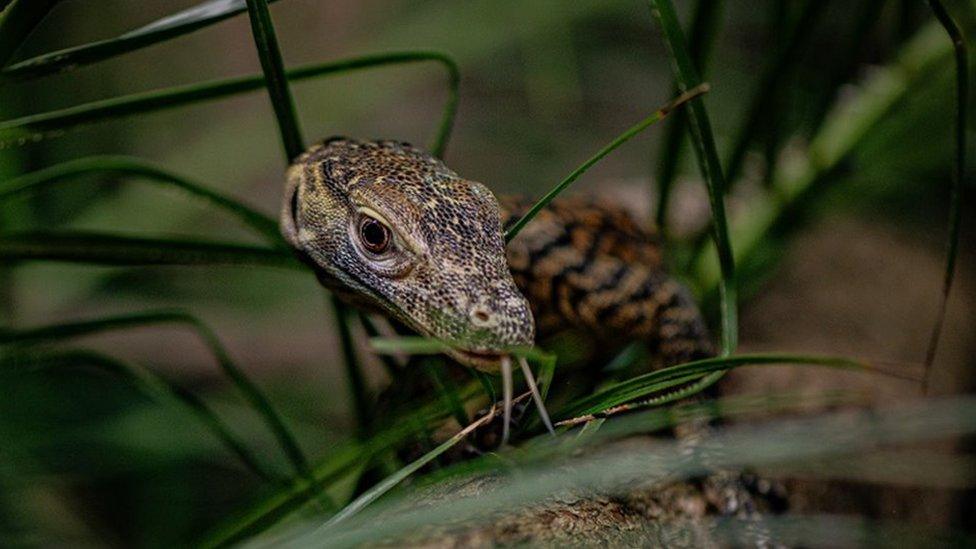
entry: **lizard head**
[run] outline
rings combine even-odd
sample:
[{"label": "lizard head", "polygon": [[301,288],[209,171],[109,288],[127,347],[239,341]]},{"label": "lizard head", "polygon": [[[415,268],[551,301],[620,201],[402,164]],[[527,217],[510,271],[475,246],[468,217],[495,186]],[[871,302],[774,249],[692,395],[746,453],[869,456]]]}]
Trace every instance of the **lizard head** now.
[{"label": "lizard head", "polygon": [[498,201],[483,184],[463,179],[437,159],[410,145],[391,141],[365,142],[335,137],[309,149],[289,168],[281,218],[282,233],[301,258],[315,269],[322,283],[356,305],[382,311],[424,335],[447,341],[452,347],[448,354],[467,366],[496,372],[506,348],[533,344],[534,324],[528,302],[516,286],[507,263]]}]

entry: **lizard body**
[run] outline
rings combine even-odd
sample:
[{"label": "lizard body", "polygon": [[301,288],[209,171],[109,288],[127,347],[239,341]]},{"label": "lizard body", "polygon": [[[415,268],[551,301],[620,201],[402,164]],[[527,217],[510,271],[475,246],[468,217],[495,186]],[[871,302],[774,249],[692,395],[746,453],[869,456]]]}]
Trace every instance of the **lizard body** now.
[{"label": "lizard body", "polygon": [[[301,258],[313,267],[323,284],[357,306],[381,311],[423,335],[450,342],[448,354],[466,366],[493,372],[510,368],[506,348],[533,344],[536,336],[576,327],[600,337],[648,341],[658,365],[670,365],[712,355],[712,348],[705,325],[688,291],[664,271],[659,239],[620,208],[586,198],[562,198],[551,203],[506,246],[502,229],[523,215],[531,203],[519,197],[496,198],[483,184],[466,180],[420,149],[394,141],[364,142],[335,137],[312,147],[289,168],[281,219],[282,232]],[[640,520],[660,520],[666,516],[695,521],[709,513],[752,520],[758,511],[752,496],[736,473],[718,472],[697,481],[636,487],[625,500],[599,500],[586,495],[569,504],[555,500],[485,527],[450,535],[445,546],[466,545],[474,534],[502,544],[512,542],[560,543],[567,540],[566,521],[579,521],[573,534],[587,533],[608,541],[606,526],[616,524],[622,509]],[[700,423],[680,426],[675,434],[691,450],[708,427]]]}]

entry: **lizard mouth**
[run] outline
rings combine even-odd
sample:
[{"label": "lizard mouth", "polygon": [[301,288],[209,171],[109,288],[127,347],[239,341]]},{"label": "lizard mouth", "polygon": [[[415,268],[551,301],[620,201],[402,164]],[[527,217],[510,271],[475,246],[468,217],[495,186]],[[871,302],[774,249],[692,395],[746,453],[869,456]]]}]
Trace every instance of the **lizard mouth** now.
[{"label": "lizard mouth", "polygon": [[499,370],[504,353],[496,351],[477,351],[455,347],[447,351],[448,354],[466,366],[472,367],[485,372],[494,373]]}]

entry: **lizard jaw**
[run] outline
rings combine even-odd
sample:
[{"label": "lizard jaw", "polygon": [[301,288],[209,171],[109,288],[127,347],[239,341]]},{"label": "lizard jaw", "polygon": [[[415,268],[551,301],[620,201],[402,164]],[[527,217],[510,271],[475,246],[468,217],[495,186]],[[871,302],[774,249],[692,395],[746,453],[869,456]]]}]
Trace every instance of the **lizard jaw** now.
[{"label": "lizard jaw", "polygon": [[488,373],[497,373],[500,369],[502,360],[505,355],[501,352],[491,351],[474,351],[456,347],[452,347],[446,351],[448,355],[455,359],[463,365],[469,367]]}]

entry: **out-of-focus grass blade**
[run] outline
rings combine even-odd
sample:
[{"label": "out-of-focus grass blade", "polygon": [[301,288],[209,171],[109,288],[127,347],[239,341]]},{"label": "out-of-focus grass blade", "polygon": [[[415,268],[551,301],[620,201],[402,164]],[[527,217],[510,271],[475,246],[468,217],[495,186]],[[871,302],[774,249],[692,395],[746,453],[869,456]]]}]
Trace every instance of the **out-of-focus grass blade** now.
[{"label": "out-of-focus grass blade", "polygon": [[463,403],[457,386],[450,377],[442,361],[430,359],[424,361],[423,365],[426,372],[445,405],[460,426],[467,425],[470,421],[464,408]]},{"label": "out-of-focus grass blade", "polygon": [[956,86],[957,102],[955,126],[955,163],[951,188],[946,256],[942,288],[936,320],[931,333],[925,359],[925,374],[922,384],[923,392],[927,389],[946,313],[948,300],[954,280],[955,266],[958,249],[961,221],[961,198],[963,183],[966,171],[966,129],[968,106],[968,91],[969,83],[967,47],[961,30],[945,8],[941,0],[927,0],[932,11],[951,39],[954,53],[956,68]]},{"label": "out-of-focus grass blade", "polygon": [[254,411],[260,415],[268,428],[275,437],[282,451],[291,463],[297,474],[311,481],[311,475],[307,460],[296,439],[270,401],[234,361],[218,337],[208,325],[196,317],[184,311],[149,311],[93,320],[51,325],[31,329],[11,330],[0,329],[0,345],[20,345],[54,341],[60,342],[73,338],[111,331],[165,324],[174,324],[186,327],[193,331],[208,349],[223,373],[237,388]]},{"label": "out-of-focus grass blade", "polygon": [[[264,75],[251,75],[174,87],[103,100],[0,122],[0,147],[21,144],[61,133],[70,128],[101,121],[168,109],[258,90],[265,86]],[[450,133],[456,111],[459,77],[456,63],[449,57],[438,52],[409,51],[372,55],[298,67],[285,71],[289,80],[299,80],[363,69],[418,62],[435,62],[444,66],[449,75],[450,93],[444,110],[433,150],[442,152]]]},{"label": "out-of-focus grass blade", "polygon": [[[840,179],[833,176],[888,115],[892,115],[899,104],[906,99],[914,85],[942,68],[951,54],[951,46],[945,42],[942,28],[936,22],[924,27],[901,49],[893,62],[876,68],[845,100],[836,104],[811,140],[807,151],[785,167],[777,167],[774,186],[777,190],[776,196],[756,196],[750,202],[748,209],[735,226],[735,243],[744,279],[757,276],[755,269],[763,264],[763,257],[770,253],[769,244],[776,239],[784,239],[804,225],[800,222],[832,183]],[[706,253],[695,258],[694,272],[701,288],[706,288],[706,300],[721,285],[722,275],[721,267]]]},{"label": "out-of-focus grass blade", "polygon": [[128,380],[149,397],[163,404],[173,404],[179,409],[188,411],[226,447],[242,461],[246,467],[265,480],[274,481],[280,480],[261,462],[216,414],[212,411],[195,395],[176,385],[165,380],[150,370],[128,363],[100,353],[84,350],[69,350],[43,353],[16,353],[0,358],[0,363],[7,367],[58,368],[81,365],[99,368],[120,376]]},{"label": "out-of-focus grass blade", "polygon": [[511,241],[521,230],[528,223],[546,206],[591,167],[614,150],[652,125],[662,120],[677,108],[707,92],[708,84],[700,84],[693,88],[685,91],[679,96],[656,111],[652,114],[617,137],[610,143],[578,167],[535,203],[525,214],[506,230],[505,236],[506,242]]},{"label": "out-of-focus grass blade", "polygon": [[187,9],[162,18],[114,38],[96,41],[44,54],[9,65],[0,72],[0,77],[7,79],[18,79],[33,78],[93,63],[153,45],[201,29],[239,14],[246,9],[245,0],[209,0]]},{"label": "out-of-focus grass blade", "polygon": [[135,237],[77,231],[65,232],[32,232],[0,235],[0,259],[7,261],[35,261],[40,260],[120,266],[175,265],[250,265],[305,270],[306,268],[284,249],[208,241]]},{"label": "out-of-focus grass blade", "polygon": [[883,22],[881,15],[886,4],[885,0],[866,0],[859,6],[852,29],[848,33],[848,37],[839,51],[846,52],[839,60],[839,67],[830,72],[828,83],[818,99],[819,103],[810,118],[818,123],[823,120],[833,101],[837,98],[840,87],[857,73],[858,64],[864,61],[862,56],[865,46],[871,40],[873,35],[872,30]]},{"label": "out-of-focus grass blade", "polygon": [[695,361],[651,372],[614,385],[604,390],[579,400],[560,413],[563,418],[571,415],[592,414],[648,396],[670,387],[669,382],[677,380],[686,380],[695,376],[704,376],[717,371],[752,365],[806,365],[877,371],[869,365],[852,359],[841,357],[810,356],[783,354],[746,354],[733,356],[713,358]]},{"label": "out-of-focus grass blade", "polygon": [[[971,396],[939,401],[927,401],[885,410],[831,413],[816,418],[790,419],[724,428],[691,449],[684,443],[655,441],[616,452],[596,452],[567,462],[534,460],[517,469],[516,474],[504,474],[512,465],[482,460],[480,471],[466,470],[465,478],[493,472],[500,474],[489,486],[473,495],[448,494],[443,500],[417,506],[415,492],[382,502],[358,516],[329,530],[319,529],[299,539],[297,545],[341,547],[367,545],[381,539],[392,539],[418,529],[449,523],[457,525],[469,520],[492,517],[501,512],[511,513],[564,491],[585,488],[586,492],[625,490],[636,482],[651,483],[658,479],[669,482],[695,477],[713,469],[755,467],[829,456],[853,455],[887,445],[939,440],[976,433],[976,402]],[[598,439],[613,423],[609,421],[595,434]],[[561,474],[552,474],[556,466]]]},{"label": "out-of-focus grass blade", "polygon": [[[449,439],[421,457],[385,479],[360,496],[336,514],[317,531],[319,533],[327,531],[334,526],[356,514],[388,492],[395,486],[433,460],[457,444],[478,428],[494,419],[496,411],[493,407],[489,413],[468,425]],[[523,400],[528,397],[528,392],[514,399],[513,403]]]},{"label": "out-of-focus grass blade", "polygon": [[[655,218],[658,229],[665,234],[667,230],[667,215],[674,181],[680,161],[688,121],[686,112],[677,113],[665,130],[665,137],[662,141],[659,162],[659,167],[656,180],[658,193]],[[705,66],[718,32],[719,23],[724,10],[724,0],[697,0],[694,8],[690,35],[690,54],[696,67],[704,75]],[[673,95],[677,95],[680,91],[675,85]]]},{"label": "out-of-focus grass blade", "polygon": [[[367,441],[355,442],[340,449],[312,469],[316,491],[322,490],[330,483],[340,478],[348,472],[394,448],[417,434],[425,432],[429,425],[446,417],[446,411],[438,400],[399,416],[393,425],[372,435]],[[305,501],[306,488],[294,485],[276,491],[236,517],[209,534],[199,546],[205,547],[226,547],[266,530],[299,508]],[[477,395],[476,385],[470,384],[461,391],[461,396],[465,401]]]},{"label": "out-of-focus grass blade", "polygon": [[12,0],[0,14],[0,67],[5,67],[24,41],[60,0]]},{"label": "out-of-focus grass blade", "polygon": [[792,67],[796,66],[797,58],[809,40],[820,16],[829,2],[828,0],[807,0],[801,13],[778,52],[764,71],[736,138],[725,170],[726,180],[731,188],[740,174],[745,156],[750,146],[755,140],[764,120],[777,116],[776,112],[770,112],[771,106],[775,104],[773,97],[784,90],[783,82]]},{"label": "out-of-focus grass blade", "polygon": [[131,176],[150,182],[174,186],[193,195],[204,199],[235,216],[273,245],[284,245],[275,220],[264,214],[242,203],[210,189],[186,177],[179,175],[138,158],[121,156],[93,156],[66,162],[23,175],[0,183],[0,201],[10,198],[19,194],[48,187],[60,182],[94,174]]}]

